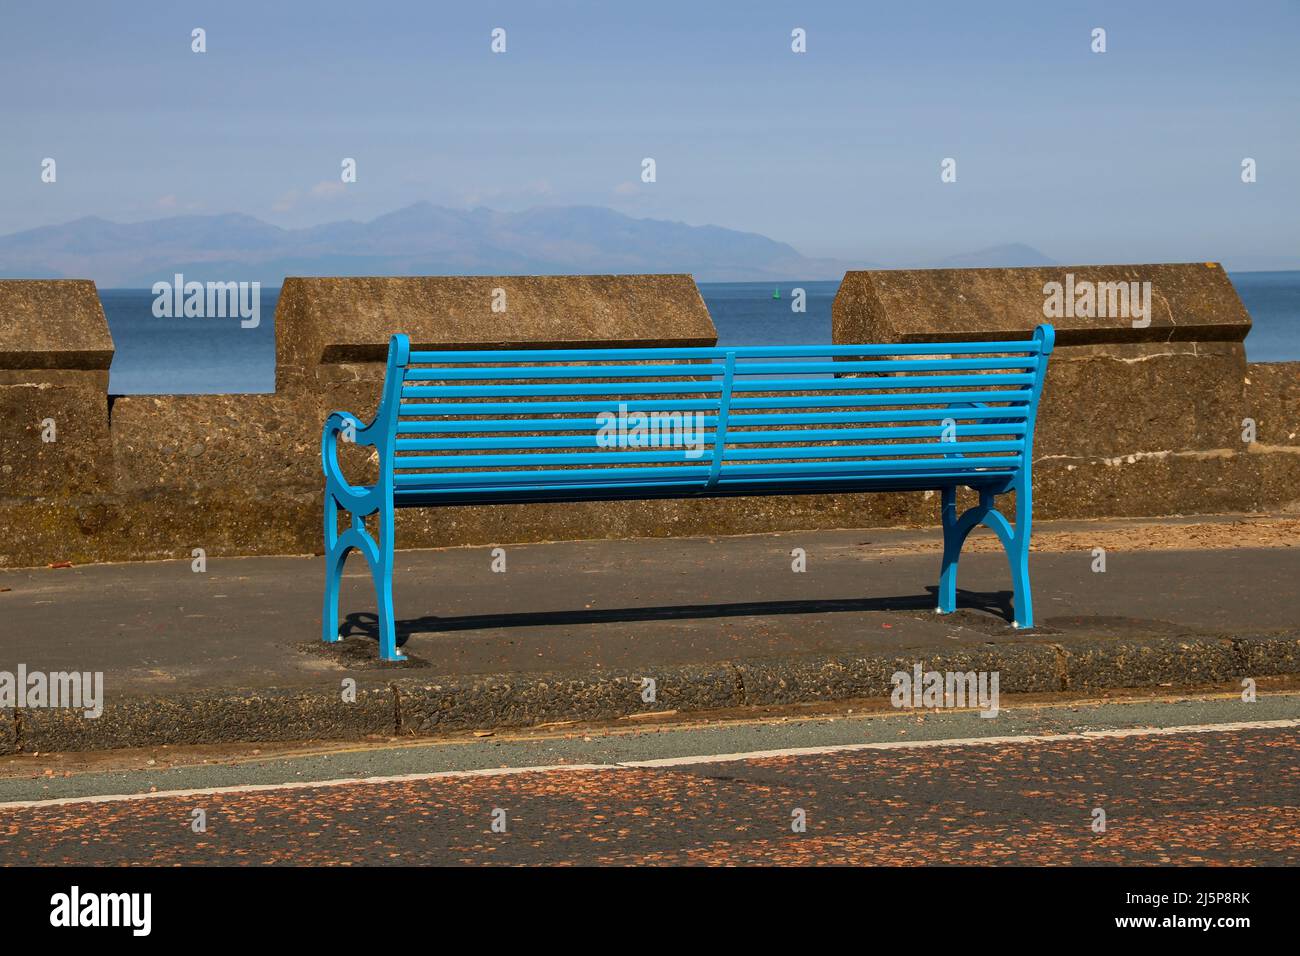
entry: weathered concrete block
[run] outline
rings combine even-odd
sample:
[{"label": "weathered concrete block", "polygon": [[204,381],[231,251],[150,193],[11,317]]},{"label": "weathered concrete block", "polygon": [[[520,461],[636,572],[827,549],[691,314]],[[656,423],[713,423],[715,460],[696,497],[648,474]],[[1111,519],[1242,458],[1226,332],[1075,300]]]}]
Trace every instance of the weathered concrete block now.
[{"label": "weathered concrete block", "polygon": [[1234,354],[1211,350],[1154,355],[1145,360],[1129,361],[1095,354],[1072,358],[1068,349],[1055,352],[1049,367],[1035,435],[1035,456],[1113,456],[1139,453],[1241,447],[1241,423],[1245,410],[1244,382],[1245,364],[1238,345]]},{"label": "weathered concrete block", "polygon": [[189,558],[192,548],[203,547],[210,556],[301,554],[319,550],[322,534],[322,491],[281,491],[252,495],[238,489],[214,487],[199,489],[180,488],[72,497],[0,498],[0,527],[15,529],[0,555],[0,567],[31,567],[59,561],[81,563]]},{"label": "weathered concrete block", "polygon": [[324,417],[317,403],[277,395],[233,395],[165,396],[129,396],[114,401],[112,431],[117,490],[123,493],[163,488],[304,489],[321,487],[320,435]]},{"label": "weathered concrete block", "polygon": [[1038,519],[1165,515],[1251,511],[1261,507],[1259,464],[1244,451],[1182,452],[1070,461],[1064,459],[1040,461],[1034,469],[1034,514]]},{"label": "weathered concrete block", "polygon": [[1262,404],[1273,423],[1290,418],[1282,375],[1265,373],[1248,403],[1244,342],[1251,320],[1223,270],[1215,263],[1194,264],[868,272],[847,273],[832,308],[836,343],[867,342],[961,341],[988,337],[1027,338],[1035,326],[1048,320],[1057,328],[1056,350],[1050,363],[1035,438],[1035,512],[1045,517],[1190,513],[1278,506],[1280,499],[1300,497],[1300,488],[1287,495],[1274,480],[1265,487],[1264,471],[1285,476],[1288,464],[1250,456],[1240,434],[1250,401]]},{"label": "weathered concrete block", "polygon": [[277,390],[301,388],[305,381],[345,382],[379,377],[391,334],[408,333],[417,349],[523,346],[531,347],[706,346],[716,343],[716,331],[693,280],[687,275],[596,276],[286,278],[276,310]]},{"label": "weathered concrete block", "polygon": [[111,335],[93,282],[86,280],[0,280],[0,424],[0,495],[79,494],[106,488],[111,481],[111,450],[108,433],[108,372],[114,351]]},{"label": "weathered concrete block", "polygon": [[1255,502],[1251,510],[1278,510],[1290,512],[1300,512],[1300,446],[1266,446],[1256,443],[1248,447],[1249,457],[1255,472],[1254,483]]},{"label": "weathered concrete block", "polygon": [[1281,362],[1277,363],[1249,363],[1246,375],[1246,402],[1248,415],[1255,420],[1257,430],[1256,441],[1268,445],[1292,446],[1300,445],[1300,362]]},{"label": "weathered concrete block", "polygon": [[32,370],[83,373],[87,380],[78,384],[92,385],[98,383],[106,392],[108,371],[115,348],[94,283],[89,280],[0,280],[0,377],[0,383],[51,381],[45,376],[13,377],[10,373]]},{"label": "weathered concrete block", "polygon": [[[1251,326],[1249,316],[1222,268],[1216,263],[976,269],[863,271],[846,273],[833,305],[834,338],[837,343],[872,342],[963,341],[989,337],[1026,338],[1036,325],[1049,320],[1057,330],[1057,347],[1152,343],[1243,342]],[[1131,316],[1115,306],[1122,304],[1106,285],[1150,283],[1152,308],[1148,327],[1133,327]],[[1077,291],[1070,314],[1045,316],[1048,283],[1068,284]],[[1087,310],[1082,292],[1089,288],[1102,293]]]},{"label": "weathered concrete block", "polygon": [[94,387],[40,382],[24,385],[0,385],[0,491],[0,495],[71,495],[110,490],[112,477],[112,451],[109,433],[107,398],[104,392]]}]

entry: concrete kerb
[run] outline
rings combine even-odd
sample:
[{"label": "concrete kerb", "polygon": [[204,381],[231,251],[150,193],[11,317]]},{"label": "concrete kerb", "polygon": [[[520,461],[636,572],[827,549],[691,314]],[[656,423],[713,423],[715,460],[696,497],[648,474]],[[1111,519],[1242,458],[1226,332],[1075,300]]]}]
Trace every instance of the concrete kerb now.
[{"label": "concrete kerb", "polygon": [[[701,712],[748,707],[888,698],[892,673],[921,664],[926,671],[999,671],[1000,693],[1011,694],[1198,686],[1242,678],[1300,674],[1300,635],[1292,633],[1243,639],[1230,637],[1165,637],[1143,640],[1075,637],[1068,647],[1048,640],[909,655],[759,659],[667,668],[652,673],[502,674],[444,681],[399,677],[386,682],[360,673],[354,702],[345,702],[337,686],[310,691],[280,689],[110,698],[98,719],[88,719],[75,710],[28,709],[0,716],[0,753],[75,752],[149,746],[362,739],[375,736],[422,735],[528,727],[559,721],[602,721],[662,711]],[[643,701],[644,678],[654,679],[654,703]]]}]

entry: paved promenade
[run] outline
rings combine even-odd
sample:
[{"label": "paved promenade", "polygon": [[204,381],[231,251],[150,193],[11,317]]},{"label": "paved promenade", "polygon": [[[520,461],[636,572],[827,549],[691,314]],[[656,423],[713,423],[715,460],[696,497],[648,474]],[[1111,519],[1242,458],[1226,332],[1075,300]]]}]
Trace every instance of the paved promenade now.
[{"label": "paved promenade", "polygon": [[[1143,550],[1136,522],[1040,523],[1032,569],[1039,627],[1025,632],[1009,627],[1009,578],[1003,556],[979,541],[961,561],[959,613],[941,618],[933,612],[940,537],[937,531],[863,530],[697,539],[572,542],[505,547],[505,573],[495,572],[489,547],[397,552],[395,596],[399,634],[411,661],[394,667],[376,661],[372,592],[362,559],[350,562],[342,599],[349,639],[331,647],[319,641],[323,558],[210,558],[201,574],[184,561],[0,571],[0,670],[103,672],[106,714],[96,722],[46,708],[0,718],[0,749],[54,750],[249,739],[342,738],[614,717],[646,710],[682,710],[879,697],[899,662],[925,662],[928,668],[1001,670],[1003,693],[1211,683],[1300,670],[1300,547],[1202,548],[1203,520],[1165,523],[1161,546]],[[349,677],[356,681],[358,701],[340,703],[340,686]],[[1233,540],[1233,519],[1224,518],[1210,531]],[[1093,547],[1106,548],[1106,571],[1094,571]],[[806,572],[792,571],[793,549],[806,552]],[[656,681],[656,700],[643,700],[645,678]]]}]

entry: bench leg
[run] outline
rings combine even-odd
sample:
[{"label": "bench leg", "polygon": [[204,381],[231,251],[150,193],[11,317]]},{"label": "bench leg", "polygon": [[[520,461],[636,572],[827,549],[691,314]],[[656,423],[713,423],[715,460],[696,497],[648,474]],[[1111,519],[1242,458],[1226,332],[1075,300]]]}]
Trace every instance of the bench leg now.
[{"label": "bench leg", "polygon": [[996,533],[1003,546],[1009,562],[1013,586],[1013,626],[1020,628],[1033,628],[1033,612],[1029,578],[1028,557],[1031,528],[1031,498],[1026,488],[1017,487],[1016,523],[1014,528],[996,508],[994,494],[981,492],[980,503],[958,517],[956,509],[956,488],[942,490],[941,519],[944,535],[944,545],[938,596],[937,613],[950,613],[956,610],[956,581],[959,556],[965,540],[976,525],[984,524]]},{"label": "bench leg", "polygon": [[956,489],[950,487],[942,490],[941,521],[944,537],[944,545],[938,591],[938,613],[952,613],[956,608],[956,585],[958,561],[963,541],[957,539],[955,531],[958,523],[956,508]]},{"label": "bench leg", "polygon": [[393,541],[393,510],[391,503],[380,510],[379,527],[379,539],[374,560],[371,565],[376,590],[380,651],[380,658],[385,661],[402,661],[408,658],[397,649],[392,589],[394,556]]},{"label": "bench leg", "polygon": [[956,610],[956,587],[959,556],[965,541],[973,529],[981,523],[987,524],[1001,535],[1002,531],[994,524],[994,520],[1003,518],[995,509],[993,495],[981,494],[979,505],[972,507],[958,517],[956,507],[957,490],[954,486],[942,490],[941,519],[944,535],[944,545],[939,586],[938,613],[951,613]]},{"label": "bench leg", "polygon": [[1013,600],[1013,625],[1018,628],[1027,629],[1034,627],[1032,600],[1029,577],[1028,560],[1028,536],[1026,535],[1022,544],[1018,541],[1013,552],[1008,555],[1012,571],[1014,593]]},{"label": "bench leg", "polygon": [[333,643],[341,640],[338,621],[339,591],[343,564],[346,558],[346,552],[338,548],[338,537],[337,525],[338,505],[333,496],[327,492],[325,498],[324,531],[325,579],[324,600],[322,615],[322,640],[327,643]]},{"label": "bench leg", "polygon": [[1016,519],[1012,543],[1007,548],[1013,581],[1013,622],[1016,627],[1027,629],[1034,627],[1034,616],[1029,574],[1029,551],[1032,517],[1032,493],[1028,481],[1016,487]]},{"label": "bench leg", "polygon": [[376,594],[377,622],[380,656],[384,661],[401,661],[407,658],[397,650],[392,592],[393,549],[392,544],[392,506],[380,510],[380,526],[378,543],[366,530],[363,518],[353,514],[350,528],[341,535],[337,532],[337,504],[328,496],[325,511],[326,584],[322,619],[323,641],[332,643],[340,640],[338,621],[340,584],[343,567],[350,552],[355,550],[362,554],[370,570]]}]

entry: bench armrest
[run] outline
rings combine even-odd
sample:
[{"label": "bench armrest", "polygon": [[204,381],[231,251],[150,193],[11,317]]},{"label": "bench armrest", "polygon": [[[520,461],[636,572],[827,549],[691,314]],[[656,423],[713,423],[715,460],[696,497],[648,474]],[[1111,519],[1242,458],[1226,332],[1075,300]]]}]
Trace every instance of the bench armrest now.
[{"label": "bench armrest", "polygon": [[[322,435],[322,466],[328,494],[355,515],[370,514],[382,507],[392,494],[392,464],[396,435],[396,420],[405,368],[409,359],[410,348],[408,336],[398,334],[390,339],[383,394],[380,404],[372,421],[363,427],[356,416],[342,411],[331,412],[324,425]],[[338,462],[338,436],[346,432],[356,445],[375,448],[379,458],[379,479],[374,486],[353,486],[344,476]]]},{"label": "bench armrest", "polygon": [[376,445],[375,427],[378,417],[368,425],[362,425],[358,417],[344,411],[333,411],[327,418],[323,430],[323,442],[332,442],[341,434],[351,428],[352,432],[351,440],[358,445],[372,446]]},{"label": "bench armrest", "polygon": [[328,416],[322,433],[322,467],[326,482],[326,492],[350,512],[364,514],[372,512],[376,494],[380,489],[380,484],[370,487],[360,487],[352,485],[343,474],[338,459],[338,436],[346,431],[353,430],[355,444],[372,447],[376,445],[375,421],[363,428],[355,417],[345,412],[334,411]]}]

